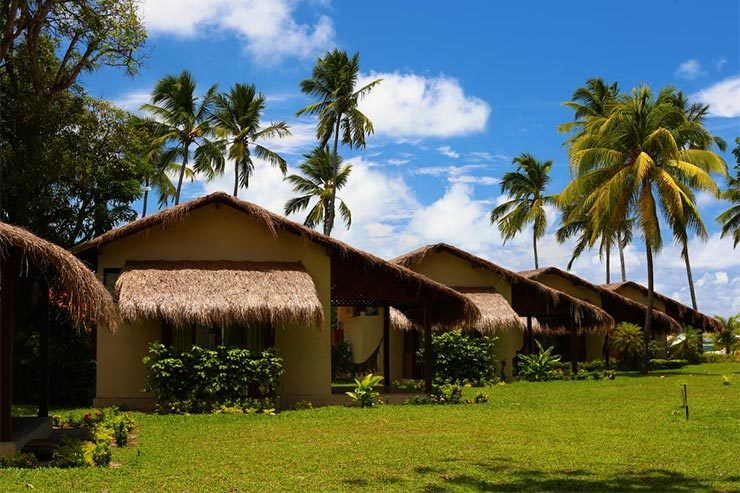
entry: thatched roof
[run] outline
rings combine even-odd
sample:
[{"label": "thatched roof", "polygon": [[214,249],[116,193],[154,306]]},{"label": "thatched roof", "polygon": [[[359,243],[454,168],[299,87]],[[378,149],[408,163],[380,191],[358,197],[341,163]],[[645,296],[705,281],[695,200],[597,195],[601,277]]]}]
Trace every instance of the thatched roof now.
[{"label": "thatched roof", "polygon": [[599,308],[524,277],[514,272],[448,244],[440,243],[423,247],[396,258],[392,262],[411,268],[422,262],[426,256],[444,252],[457,257],[469,263],[472,267],[484,269],[494,273],[510,284],[512,293],[511,308],[521,317],[531,316],[537,319],[543,330],[550,332],[568,332],[574,327],[579,333],[588,332],[605,332],[614,328],[614,320],[609,314]]},{"label": "thatched roof", "polygon": [[322,327],[324,314],[313,280],[300,263],[203,261],[153,261],[129,263],[121,273],[116,284],[120,312],[125,321],[140,318],[159,318],[179,327],[197,323],[218,326],[241,325],[271,325],[279,328],[289,326]]},{"label": "thatched roof", "polygon": [[[654,291],[655,298],[663,302],[665,309],[665,313],[672,318],[683,324],[690,325],[695,328],[707,332],[711,332],[722,331],[723,325],[716,319],[704,314],[669,297]],[[619,292],[620,288],[632,288],[640,292],[647,298],[648,292],[647,287],[632,281],[627,281],[618,283],[604,284],[603,287],[612,292]]]},{"label": "thatched roof", "polygon": [[[520,317],[512,308],[503,296],[491,288],[454,287],[456,291],[461,292],[477,306],[481,313],[480,319],[471,325],[464,325],[463,328],[480,332],[486,334],[509,330],[515,330],[520,331],[526,329],[526,317]],[[420,328],[398,310],[391,308],[390,315],[392,328],[403,331]],[[533,330],[540,331],[541,327],[535,318],[533,322]],[[441,330],[449,328],[437,325],[433,330]]]},{"label": "thatched roof", "polygon": [[275,238],[280,230],[294,234],[305,240],[325,247],[332,263],[332,300],[335,304],[385,301],[403,310],[413,321],[422,321],[423,311],[419,309],[420,299],[427,303],[429,320],[433,323],[449,323],[472,322],[480,316],[476,307],[463,296],[451,289],[405,268],[355,248],[251,203],[237,199],[223,192],[217,192],[156,213],[105,233],[84,243],[75,246],[72,250],[76,255],[87,258],[94,258],[96,252],[106,244],[137,233],[146,234],[153,228],[165,229],[182,221],[192,211],[213,204],[230,207],[243,213],[267,227]]},{"label": "thatched roof", "polygon": [[89,330],[94,326],[104,330],[114,330],[118,317],[110,294],[96,277],[92,271],[66,250],[34,235],[24,229],[0,222],[0,257],[18,259],[20,266],[20,275],[28,275],[34,271],[41,274],[60,300],[59,305],[68,311],[72,321],[82,330]]},{"label": "thatched roof", "polygon": [[[608,312],[617,322],[628,322],[643,326],[646,316],[646,310],[645,306],[615,292],[590,282],[580,277],[556,267],[547,267],[538,269],[519,272],[520,275],[544,284],[543,279],[549,275],[556,276],[596,293],[601,299],[601,308]],[[654,308],[653,319],[657,329],[669,333],[681,332],[681,325],[675,320]]]}]

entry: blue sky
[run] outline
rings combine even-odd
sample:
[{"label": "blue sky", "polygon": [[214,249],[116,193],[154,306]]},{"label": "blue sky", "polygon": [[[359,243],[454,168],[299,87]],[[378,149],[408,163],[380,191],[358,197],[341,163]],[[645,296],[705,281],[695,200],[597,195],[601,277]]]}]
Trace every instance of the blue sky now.
[{"label": "blue sky", "polygon": [[[564,138],[555,128],[572,117],[562,104],[589,77],[600,76],[628,90],[642,82],[657,88],[671,83],[713,107],[707,126],[730,143],[740,134],[740,4],[734,1],[706,2],[679,0],[603,2],[467,2],[463,3],[375,1],[371,3],[307,0],[143,0],[141,9],[150,34],[148,63],[134,79],[107,68],[83,80],[89,92],[133,110],[145,102],[155,81],[164,75],[190,69],[203,89],[216,82],[224,90],[235,82],[253,82],[269,99],[266,119],[286,120],[294,129],[294,137],[274,144],[293,168],[314,144],[312,120],[295,118],[295,111],[309,101],[298,91],[298,82],[309,75],[316,56],[333,47],[360,52],[363,75],[385,80],[362,105],[377,127],[365,150],[342,154],[355,165],[351,181],[343,196],[355,215],[350,231],[338,230],[335,236],[387,258],[430,242],[447,241],[516,270],[533,267],[528,233],[504,245],[496,231],[488,225],[486,215],[493,205],[503,200],[497,180],[511,167],[511,157],[524,151],[554,161],[552,193],[559,191],[569,179]],[[691,244],[700,308],[711,313],[740,312],[740,255],[727,240],[719,240],[714,217],[726,206],[702,195],[699,203],[712,236],[706,244],[694,239]],[[277,171],[259,163],[251,187],[240,195],[278,212],[291,192]],[[667,236],[667,246],[657,260],[658,289],[687,302],[683,265]],[[564,267],[570,255],[569,245],[558,245],[549,233],[540,246],[543,263]],[[575,263],[574,272],[603,283],[603,263],[593,251]],[[642,249],[638,243],[627,251],[628,277],[639,282],[646,278]],[[190,198],[218,189],[230,191],[230,176],[219,180],[189,184],[185,192]],[[551,229],[557,226],[557,214],[551,212]],[[729,151],[723,156],[732,164]]]}]

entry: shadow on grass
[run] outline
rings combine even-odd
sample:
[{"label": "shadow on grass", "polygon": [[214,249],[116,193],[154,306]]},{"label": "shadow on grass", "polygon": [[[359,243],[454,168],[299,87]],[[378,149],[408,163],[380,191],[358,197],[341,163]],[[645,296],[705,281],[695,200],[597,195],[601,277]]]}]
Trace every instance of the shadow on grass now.
[{"label": "shadow on grass", "polygon": [[[492,461],[473,464],[480,470],[480,474],[464,474],[446,473],[443,469],[426,466],[413,469],[417,474],[433,476],[431,483],[426,486],[423,491],[430,492],[446,492],[462,488],[473,491],[491,491],[510,492],[533,491],[644,492],[686,493],[696,491],[709,491],[720,492],[729,490],[713,488],[705,481],[687,476],[679,472],[662,469],[653,469],[615,474],[607,476],[594,474],[581,469],[544,472],[539,470],[522,468],[507,459],[493,459]],[[740,487],[740,478],[731,477],[726,480],[732,484],[731,492]]]}]

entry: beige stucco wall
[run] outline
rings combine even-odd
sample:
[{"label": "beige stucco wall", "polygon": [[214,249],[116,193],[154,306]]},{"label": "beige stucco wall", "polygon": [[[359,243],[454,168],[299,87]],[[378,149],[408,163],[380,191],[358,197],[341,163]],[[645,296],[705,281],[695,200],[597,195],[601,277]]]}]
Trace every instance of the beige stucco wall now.
[{"label": "beige stucco wall", "polygon": [[603,359],[603,350],[605,339],[605,334],[601,333],[589,333],[585,335],[586,360],[589,361]]},{"label": "beige stucco wall", "polygon": [[517,352],[522,349],[524,341],[524,335],[523,331],[505,330],[492,335],[497,338],[494,347],[496,362],[496,375],[507,380],[513,377],[513,368],[516,363],[514,358]]},{"label": "beige stucco wall", "polygon": [[446,252],[430,253],[418,264],[412,267],[413,270],[445,285],[455,287],[493,287],[510,302],[511,298],[511,287],[503,278],[486,269],[472,267],[470,263]]},{"label": "beige stucco wall", "polygon": [[556,290],[567,294],[571,296],[599,307],[601,307],[601,299],[598,292],[583,286],[575,284],[569,280],[554,274],[547,274],[536,278],[537,281]]},{"label": "beige stucco wall", "polygon": [[[621,295],[631,299],[640,303],[647,306],[647,296],[640,291],[629,286],[622,286],[616,291]],[[655,309],[665,312],[665,305],[661,299],[654,298],[654,305]]]},{"label": "beige stucco wall", "polygon": [[[330,397],[330,261],[324,248],[283,231],[278,232],[277,238],[263,225],[229,206],[212,204],[190,213],[184,221],[165,229],[155,227],[104,246],[99,256],[98,275],[102,281],[105,268],[123,268],[127,261],[164,260],[300,261],[312,277],[325,312],[325,325],[321,328],[291,327],[275,327],[276,352],[284,359],[285,373],[281,382],[281,397],[288,401],[305,399],[317,402]],[[160,332],[157,321],[123,323],[115,334],[98,333],[97,399],[99,403],[140,404],[146,371],[141,361],[149,342],[159,340]]]}]

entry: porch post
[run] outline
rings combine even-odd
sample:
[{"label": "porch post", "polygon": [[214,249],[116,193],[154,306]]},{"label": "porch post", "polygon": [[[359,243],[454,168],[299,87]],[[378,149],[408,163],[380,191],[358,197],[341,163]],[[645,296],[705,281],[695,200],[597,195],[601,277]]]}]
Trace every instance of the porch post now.
[{"label": "porch post", "polygon": [[432,389],[433,367],[432,369],[433,361],[432,336],[431,324],[428,311],[428,306],[425,302],[424,306],[423,317],[424,343],[424,389],[426,394],[431,394]]},{"label": "porch post", "polygon": [[383,307],[383,368],[384,384],[386,393],[390,387],[391,383],[390,356],[390,306],[387,302]]},{"label": "porch post", "polygon": [[48,417],[49,399],[49,292],[48,287],[45,282],[41,281],[41,288],[39,291],[38,320],[37,320],[39,335],[39,390],[38,417]]},{"label": "porch post", "polygon": [[578,371],[578,336],[576,328],[572,326],[571,333],[571,355],[572,373],[575,375]]},{"label": "porch post", "polygon": [[14,286],[16,279],[16,267],[13,254],[8,253],[0,264],[0,442],[12,442],[11,412],[12,400],[12,371],[13,367],[12,359],[13,320]]}]

